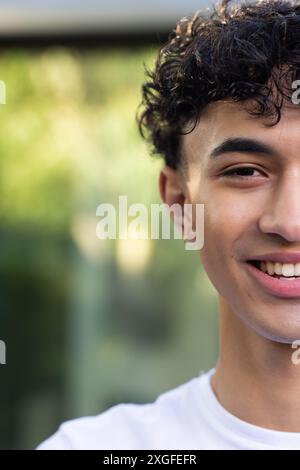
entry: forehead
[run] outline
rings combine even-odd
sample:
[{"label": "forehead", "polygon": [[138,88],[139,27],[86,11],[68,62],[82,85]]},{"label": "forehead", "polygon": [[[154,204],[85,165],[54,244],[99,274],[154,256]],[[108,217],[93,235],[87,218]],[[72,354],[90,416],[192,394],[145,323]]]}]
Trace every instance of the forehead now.
[{"label": "forehead", "polygon": [[291,152],[298,152],[300,159],[300,105],[296,106],[291,103],[285,102],[281,111],[281,119],[279,123],[270,127],[266,126],[272,122],[265,117],[254,118],[248,112],[246,106],[252,103],[235,102],[227,100],[211,103],[204,109],[199,122],[192,132],[183,136],[182,148],[187,161],[192,162],[201,160],[204,163],[205,157],[209,155],[212,149],[228,138],[243,137],[252,138],[270,144],[277,149],[279,153],[286,151],[287,145]]}]

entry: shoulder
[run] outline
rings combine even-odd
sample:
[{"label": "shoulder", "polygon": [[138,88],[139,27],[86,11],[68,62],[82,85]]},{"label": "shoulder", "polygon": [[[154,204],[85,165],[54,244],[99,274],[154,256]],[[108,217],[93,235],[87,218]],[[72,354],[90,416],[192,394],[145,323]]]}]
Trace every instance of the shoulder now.
[{"label": "shoulder", "polygon": [[194,390],[201,378],[197,377],[185,383],[158,396],[154,402],[145,404],[122,403],[114,406],[96,416],[80,418],[64,422],[56,433],[38,446],[36,450],[65,449],[121,449],[149,449],[158,448],[167,445],[175,445],[182,437],[183,428],[189,428],[189,421],[195,416],[191,409]]},{"label": "shoulder", "polygon": [[123,403],[112,407],[96,416],[88,416],[75,419],[62,423],[56,433],[37,447],[37,450],[60,449],[103,449],[108,448],[113,449],[124,448],[128,445],[133,444],[137,446],[140,439],[139,432],[140,425],[149,419],[149,408],[154,405],[149,404],[143,405]]}]

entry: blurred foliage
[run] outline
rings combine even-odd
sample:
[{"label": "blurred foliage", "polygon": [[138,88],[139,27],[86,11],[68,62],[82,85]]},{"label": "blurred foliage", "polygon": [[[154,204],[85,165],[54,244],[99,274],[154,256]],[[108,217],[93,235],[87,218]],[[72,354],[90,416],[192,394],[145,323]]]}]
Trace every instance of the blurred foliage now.
[{"label": "blurred foliage", "polygon": [[156,180],[162,162],[149,158],[149,150],[138,133],[134,116],[141,97],[144,62],[150,67],[154,62],[156,50],[152,47],[131,49],[124,48],[86,51],[51,47],[42,51],[9,50],[0,55],[0,79],[6,83],[6,104],[0,106],[1,131],[0,136],[0,221],[0,299],[1,339],[7,343],[7,364],[0,367],[1,378],[0,401],[0,448],[32,448],[54,431],[63,420],[86,414],[94,414],[122,401],[146,402],[155,398],[158,394],[187,380],[197,373],[214,365],[217,354],[217,331],[216,298],[195,252],[186,252],[180,240],[143,241],[134,245],[118,240],[101,241],[96,238],[96,208],[102,201],[118,205],[118,195],[128,195],[128,204],[136,202],[148,204],[160,202]]}]

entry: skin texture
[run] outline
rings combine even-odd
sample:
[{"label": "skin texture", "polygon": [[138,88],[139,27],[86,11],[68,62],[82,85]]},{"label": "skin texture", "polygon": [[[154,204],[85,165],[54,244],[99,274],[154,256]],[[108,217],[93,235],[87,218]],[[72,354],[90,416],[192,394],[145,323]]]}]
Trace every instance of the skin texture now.
[{"label": "skin texture", "polygon": [[[277,251],[300,252],[300,107],[284,102],[281,121],[273,127],[266,127],[267,118],[252,118],[245,108],[245,103],[237,103],[230,101],[218,101],[207,106],[193,132],[183,137],[183,149],[187,164],[187,173],[166,167],[162,169],[159,182],[161,197],[165,203],[203,203],[205,216],[204,245],[199,254],[207,275],[218,292],[220,321],[220,354],[211,383],[218,400],[232,414],[243,420],[261,427],[290,432],[300,432],[300,366],[293,364],[291,342],[300,338],[300,298],[284,298],[268,293],[246,270],[245,261],[259,255]],[[252,153],[225,153],[213,159],[209,157],[211,151],[224,140],[233,137],[253,138],[272,147],[277,154],[271,155]],[[249,166],[253,168],[251,176],[224,176],[223,171]]]}]

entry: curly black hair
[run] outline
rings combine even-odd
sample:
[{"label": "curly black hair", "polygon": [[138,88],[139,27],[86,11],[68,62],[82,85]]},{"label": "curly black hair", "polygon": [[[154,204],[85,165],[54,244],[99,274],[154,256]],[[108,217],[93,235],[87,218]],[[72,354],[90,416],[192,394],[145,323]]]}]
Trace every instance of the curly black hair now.
[{"label": "curly black hair", "polygon": [[265,116],[276,120],[269,125],[274,125],[280,121],[283,101],[291,98],[291,82],[300,78],[300,0],[264,0],[232,6],[229,0],[222,0],[219,4],[213,7],[213,11],[209,17],[198,10],[192,18],[184,17],[178,23],[159,52],[153,71],[145,67],[146,82],[142,84],[142,98],[136,117],[140,134],[152,144],[151,154],[163,156],[166,164],[175,169],[179,167],[183,160],[182,143],[182,135],[192,131],[199,121],[203,108],[212,102],[231,98],[235,102],[251,99],[251,106],[247,110],[252,117]]}]

